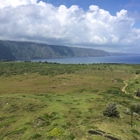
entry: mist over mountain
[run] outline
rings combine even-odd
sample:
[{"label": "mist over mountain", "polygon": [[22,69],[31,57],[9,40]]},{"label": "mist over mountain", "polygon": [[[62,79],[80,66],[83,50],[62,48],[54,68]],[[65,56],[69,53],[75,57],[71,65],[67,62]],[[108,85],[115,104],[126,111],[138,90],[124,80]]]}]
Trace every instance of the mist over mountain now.
[{"label": "mist over mountain", "polygon": [[55,45],[51,45],[40,43],[29,42],[11,41],[2,41],[1,39],[0,44],[0,59],[2,60],[6,60],[31,59],[37,59],[54,58],[71,57],[89,57],[106,56],[115,55],[119,55],[122,53],[113,53],[107,52],[103,50],[94,49],[84,48],[69,47],[65,46]]}]

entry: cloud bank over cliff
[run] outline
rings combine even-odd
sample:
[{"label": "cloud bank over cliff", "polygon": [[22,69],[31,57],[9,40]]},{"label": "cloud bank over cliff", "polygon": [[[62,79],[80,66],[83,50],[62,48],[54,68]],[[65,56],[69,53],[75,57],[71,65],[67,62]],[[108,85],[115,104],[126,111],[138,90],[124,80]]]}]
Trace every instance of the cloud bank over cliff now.
[{"label": "cloud bank over cliff", "polygon": [[93,47],[98,47],[103,48],[109,50],[119,50],[123,51],[136,50],[140,48],[139,43],[140,45],[140,29],[134,27],[135,22],[135,18],[126,10],[122,9],[121,11],[117,12],[115,16],[111,15],[107,10],[101,9],[96,5],[90,5],[88,10],[86,11],[81,8],[77,5],[73,5],[70,7],[66,7],[65,5],[61,5],[58,7],[53,6],[52,4],[41,1],[33,0],[13,0],[15,1],[7,0],[0,0],[0,40],[21,40],[41,42],[49,44],[57,44],[70,46]]}]

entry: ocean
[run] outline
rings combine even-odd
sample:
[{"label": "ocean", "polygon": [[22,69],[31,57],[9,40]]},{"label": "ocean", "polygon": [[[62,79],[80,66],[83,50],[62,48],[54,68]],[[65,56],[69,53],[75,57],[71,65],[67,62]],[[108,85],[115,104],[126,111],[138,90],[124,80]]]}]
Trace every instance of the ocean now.
[{"label": "ocean", "polygon": [[54,63],[67,64],[87,64],[102,63],[115,63],[120,64],[118,63],[123,64],[121,63],[128,64],[140,64],[140,55],[126,55],[122,56],[113,56],[97,57],[79,57],[65,58],[49,59],[35,59],[31,60],[33,62],[37,62],[42,61],[40,62],[45,62],[45,61]]}]

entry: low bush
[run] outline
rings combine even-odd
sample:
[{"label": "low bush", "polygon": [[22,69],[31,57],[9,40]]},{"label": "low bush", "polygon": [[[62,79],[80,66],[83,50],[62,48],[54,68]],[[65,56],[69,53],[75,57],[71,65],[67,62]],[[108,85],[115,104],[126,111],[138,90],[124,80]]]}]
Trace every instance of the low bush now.
[{"label": "low bush", "polygon": [[103,115],[109,117],[119,117],[119,112],[117,111],[117,107],[115,103],[110,103],[112,104],[108,104],[106,108],[103,112]]},{"label": "low bush", "polygon": [[137,97],[140,97],[140,91],[139,88],[135,94]]},{"label": "low bush", "polygon": [[132,105],[130,109],[132,113],[133,112],[140,114],[140,104],[136,104]]},{"label": "low bush", "polygon": [[135,74],[138,74],[136,75],[140,74],[140,70],[136,70]]},{"label": "low bush", "polygon": [[41,137],[41,135],[37,133],[33,135],[32,139],[37,139]]},{"label": "low bush", "polygon": [[106,93],[113,94],[118,94],[122,93],[121,89],[118,87],[113,87],[109,88],[106,92]]}]

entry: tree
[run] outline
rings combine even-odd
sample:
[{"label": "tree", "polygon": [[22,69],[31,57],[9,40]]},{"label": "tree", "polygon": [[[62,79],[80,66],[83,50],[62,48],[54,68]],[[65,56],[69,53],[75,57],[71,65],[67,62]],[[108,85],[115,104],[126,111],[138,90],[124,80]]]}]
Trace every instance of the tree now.
[{"label": "tree", "polygon": [[105,116],[112,117],[119,117],[119,112],[117,111],[117,107],[115,103],[112,103],[108,104],[106,108],[103,112],[104,117]]}]

